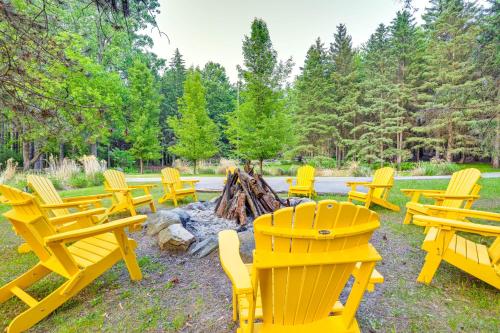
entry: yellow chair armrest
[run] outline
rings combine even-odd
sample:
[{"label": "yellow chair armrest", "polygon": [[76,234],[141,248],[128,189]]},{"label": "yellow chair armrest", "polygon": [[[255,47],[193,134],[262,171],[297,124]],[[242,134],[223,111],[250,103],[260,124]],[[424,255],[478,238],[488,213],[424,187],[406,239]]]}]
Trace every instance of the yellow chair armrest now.
[{"label": "yellow chair armrest", "polygon": [[41,208],[48,209],[69,208],[74,207],[78,207],[84,205],[88,205],[93,203],[97,203],[101,201],[100,199],[93,199],[91,200],[73,201],[60,203],[54,204],[46,204],[40,205]]},{"label": "yellow chair armrest", "polygon": [[393,187],[393,185],[387,184],[373,184],[369,183],[371,184],[362,185],[367,187],[370,188],[389,188]]},{"label": "yellow chair armrest", "polygon": [[219,246],[219,252],[221,264],[225,272],[233,284],[234,289],[237,294],[240,294],[252,292],[252,286],[249,272],[242,260],[239,253],[239,239],[235,230],[225,230],[218,233]]},{"label": "yellow chair armrest", "polygon": [[137,189],[148,188],[152,188],[158,186],[155,184],[142,184],[140,185],[132,185],[128,187],[131,189]]},{"label": "yellow chair armrest", "polygon": [[481,211],[468,209],[448,207],[443,206],[429,205],[424,205],[425,208],[435,211],[442,212],[447,212],[454,213],[454,215],[466,218],[473,218],[482,219],[490,221],[496,221],[500,222],[500,213]]},{"label": "yellow chair armrest", "polygon": [[181,182],[184,183],[196,183],[201,181],[198,179],[181,179]]},{"label": "yellow chair armrest", "polygon": [[61,233],[47,237],[44,240],[45,244],[48,245],[55,243],[60,243],[73,242],[82,239],[98,235],[127,227],[141,223],[145,221],[147,217],[146,215],[135,215],[137,216],[130,217],[107,223],[76,230]]},{"label": "yellow chair armrest", "polygon": [[113,195],[110,193],[106,193],[102,194],[90,195],[85,196],[71,197],[62,198],[63,201],[66,202],[78,201],[85,200],[91,200],[107,198],[111,197]]},{"label": "yellow chair armrest", "polygon": [[477,195],[455,195],[439,194],[427,193],[423,193],[422,195],[429,198],[441,200],[452,199],[462,200],[477,199],[481,196]]},{"label": "yellow chair armrest", "polygon": [[411,196],[410,197],[415,193],[421,193],[419,194],[426,193],[442,193],[446,192],[443,190],[435,190],[417,189],[401,189],[400,191],[407,196]]},{"label": "yellow chair armrest", "polygon": [[111,192],[129,192],[133,189],[129,188],[107,188],[104,190]]},{"label": "yellow chair armrest", "polygon": [[77,220],[78,218],[97,215],[104,214],[106,210],[105,208],[96,208],[94,209],[86,210],[73,213],[61,216],[60,216],[49,218],[49,221],[54,224],[59,224],[63,223]]},{"label": "yellow chair armrest", "polygon": [[486,225],[468,222],[465,222],[449,219],[435,217],[420,215],[415,215],[413,218],[413,223],[417,225],[428,227],[436,227],[440,229],[447,230],[452,230],[478,234],[485,236],[492,236],[496,237],[500,236],[500,226]]}]

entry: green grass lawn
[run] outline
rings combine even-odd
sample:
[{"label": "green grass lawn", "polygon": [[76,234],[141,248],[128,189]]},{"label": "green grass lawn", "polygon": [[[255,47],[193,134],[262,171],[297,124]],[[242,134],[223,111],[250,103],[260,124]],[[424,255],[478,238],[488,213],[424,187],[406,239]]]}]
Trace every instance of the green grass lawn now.
[{"label": "green grass lawn", "polygon": [[[221,269],[216,252],[202,260],[158,250],[144,234],[138,233],[133,236],[140,242],[137,257],[145,278],[139,283],[130,282],[123,264],[118,264],[33,328],[32,332],[94,332],[98,331],[115,332],[119,331],[142,332],[232,332],[235,326],[231,323],[230,284]],[[420,248],[424,236],[420,227],[413,225],[402,225],[404,210],[398,213],[375,207],[383,222],[371,240],[384,258],[377,268],[385,276],[385,282],[372,293],[364,295],[357,317],[364,332],[497,332],[500,325],[500,292],[494,288],[450,265],[443,262],[430,286],[420,284],[415,281],[421,268],[425,254]],[[21,255],[15,251],[21,240],[13,232],[8,222],[0,218],[0,286],[9,281],[36,263],[37,259],[32,253]],[[478,209],[500,212],[500,179],[482,179],[481,199],[474,205]],[[419,188],[444,189],[448,180],[424,180],[420,181],[397,181],[390,195],[391,201],[403,207],[407,200],[398,189],[405,188]],[[12,318],[24,309],[24,305],[15,298],[0,305],[0,330],[4,329]],[[38,297],[46,294],[62,280],[56,275],[41,281],[29,292]],[[102,186],[62,192],[62,196],[71,196],[102,193]],[[324,195],[317,199],[332,198],[338,200],[346,200],[344,195]],[[200,193],[200,200],[213,198],[215,193]],[[156,200],[163,193],[158,186],[152,191]],[[0,212],[5,212],[9,207],[0,206]],[[478,239],[485,242],[492,241],[487,239]]]}]

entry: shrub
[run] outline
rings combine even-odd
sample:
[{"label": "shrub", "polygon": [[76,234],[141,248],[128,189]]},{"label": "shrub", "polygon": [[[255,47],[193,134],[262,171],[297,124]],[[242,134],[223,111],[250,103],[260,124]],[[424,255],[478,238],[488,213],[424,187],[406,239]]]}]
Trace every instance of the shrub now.
[{"label": "shrub", "polygon": [[124,169],[131,168],[135,164],[135,160],[131,153],[127,150],[121,150],[116,148],[111,151],[110,155],[114,162],[115,167],[119,167]]},{"label": "shrub", "polygon": [[363,165],[357,162],[353,161],[351,161],[349,165],[348,172],[349,170],[349,175],[356,177],[362,177],[371,176],[372,172],[372,170],[369,166]]},{"label": "shrub", "polygon": [[49,178],[53,185],[56,190],[63,190],[64,188],[63,182],[58,178],[53,177],[49,177]]},{"label": "shrub", "polygon": [[197,170],[199,174],[216,174],[216,170],[213,168],[199,168],[201,169]]},{"label": "shrub", "polygon": [[88,176],[87,177],[88,185],[91,186],[98,186],[103,185],[104,181],[104,177],[103,172],[97,172],[93,174]]},{"label": "shrub", "polygon": [[0,163],[2,167],[5,167],[7,161],[11,158],[20,165],[22,166],[23,159],[21,154],[13,150],[9,149],[5,147],[0,147]]},{"label": "shrub", "polygon": [[316,157],[306,159],[306,164],[308,164],[316,168],[320,168],[327,169],[336,168],[337,164],[335,160],[335,159],[325,156],[314,156]]},{"label": "shrub", "polygon": [[71,187],[78,188],[84,188],[88,186],[88,180],[84,173],[77,173],[73,175],[72,175],[68,182]]},{"label": "shrub", "polygon": [[410,173],[415,176],[423,176],[446,175],[450,175],[454,172],[458,171],[461,168],[457,164],[446,162],[434,160],[430,162],[421,162],[417,164],[415,168]]},{"label": "shrub", "polygon": [[413,162],[402,162],[400,165],[400,170],[402,171],[406,171],[413,170],[415,168],[416,164]]}]

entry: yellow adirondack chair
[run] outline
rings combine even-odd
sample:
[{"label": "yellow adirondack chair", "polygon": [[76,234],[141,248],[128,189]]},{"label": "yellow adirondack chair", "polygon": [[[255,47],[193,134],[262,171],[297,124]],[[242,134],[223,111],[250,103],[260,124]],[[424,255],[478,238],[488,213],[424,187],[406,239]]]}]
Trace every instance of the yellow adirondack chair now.
[{"label": "yellow adirondack chair", "polygon": [[[72,197],[61,198],[59,194],[49,179],[45,177],[34,175],[28,175],[27,178],[28,187],[32,190],[41,207],[48,212],[48,217],[67,216],[71,214],[70,208],[75,208],[79,210],[86,210],[93,207],[98,208],[103,207],[102,203],[103,199],[111,198],[112,194],[110,193]],[[95,222],[100,223],[107,220],[107,213],[95,217]]]},{"label": "yellow adirondack chair", "polygon": [[[375,265],[382,258],[369,242],[373,232],[380,224],[377,214],[365,208],[348,203],[341,203],[331,200],[325,200],[318,203],[312,202],[302,204],[294,208],[283,208],[271,214],[262,215],[255,220],[254,227],[256,247],[252,266],[246,266],[239,255],[239,240],[236,231],[228,230],[219,233],[219,251],[221,264],[233,286],[233,320],[239,319],[238,333],[257,332],[261,333],[280,332],[300,333],[313,332],[360,332],[355,316],[357,309],[365,291],[369,288],[371,283],[381,282],[372,279]],[[355,276],[355,281],[344,306],[339,300],[339,297],[351,275]]]},{"label": "yellow adirondack chair", "polygon": [[297,175],[295,185],[293,183],[293,178],[287,178],[286,182],[290,185],[289,187],[288,196],[295,194],[300,195],[304,195],[310,198],[317,195],[314,188],[315,172],[315,168],[306,164],[305,166],[299,167],[297,171]]},{"label": "yellow adirondack chair", "polygon": [[[159,199],[159,203],[162,203],[168,200],[172,200],[176,208],[178,204],[178,200],[192,195],[194,201],[198,201],[195,187],[195,183],[200,181],[197,179],[182,179],[178,170],[174,168],[165,168],[161,170],[162,182],[164,189],[165,193],[163,197]],[[189,185],[189,187],[184,187],[185,183]]]},{"label": "yellow adirondack chair", "polygon": [[[348,195],[348,199],[351,203],[354,200],[364,202],[366,208],[369,208],[372,203],[397,212],[400,212],[400,207],[388,201],[388,195],[394,183],[394,176],[395,170],[390,167],[384,167],[375,171],[372,182],[347,182],[346,185],[352,188]],[[356,191],[356,186],[364,186],[368,188],[368,193]]]},{"label": "yellow adirondack chair", "polygon": [[[47,316],[123,258],[132,280],[140,280],[142,276],[134,252],[136,245],[134,240],[128,238],[125,232],[125,228],[140,224],[146,220],[146,215],[140,215],[98,225],[90,225],[84,228],[59,233],[54,226],[53,221],[49,222],[36,202],[34,196],[5,185],[0,185],[0,191],[7,203],[13,208],[4,215],[27,242],[39,259],[38,263],[32,268],[17,278],[0,287],[0,304],[15,296],[25,303],[29,308],[13,319],[6,329],[7,333],[15,333],[27,330]],[[39,300],[28,294],[27,289],[50,273],[54,273],[66,279],[61,285],[47,296]],[[100,213],[104,213],[105,208],[98,208]]]},{"label": "yellow adirondack chair", "polygon": [[[103,194],[84,196],[65,198],[61,198],[50,180],[44,177],[33,175],[28,175],[27,178],[28,185],[33,192],[49,221],[55,218],[62,218],[67,222],[54,225],[58,232],[70,230],[73,228],[79,228],[85,225],[88,219],[93,219],[94,223],[101,223],[107,221],[107,214],[91,215],[82,214],[82,210],[87,210],[93,206],[97,208],[102,207],[102,199],[112,196],[109,194]],[[18,253],[26,253],[31,251],[30,247],[27,243],[23,243],[18,248]],[[69,208],[77,208],[80,212],[70,212]]]},{"label": "yellow adirondack chair", "polygon": [[[466,218],[472,218],[500,222],[500,214],[466,209],[430,205],[426,207],[432,216],[418,215],[413,216],[413,223],[428,228],[422,247],[427,253],[424,265],[416,281],[426,284],[430,284],[440,264],[443,260],[458,268],[495,287],[500,290],[500,226],[480,224],[462,221]],[[496,238],[489,247],[466,238],[467,234],[473,234]],[[447,218],[436,217],[437,214],[442,214]]]},{"label": "yellow adirondack chair", "polygon": [[[104,184],[105,190],[113,193],[112,202],[113,200],[112,206],[108,209],[108,213],[112,214],[124,211],[129,211],[132,217],[133,216],[137,215],[135,207],[144,205],[149,205],[152,212],[156,212],[156,208],[154,204],[152,195],[150,193],[150,188],[157,186],[153,184],[147,184],[130,186],[126,184],[125,176],[122,172],[115,170],[107,170],[104,172],[105,182]],[[140,189],[144,191],[144,195],[134,197],[131,192],[136,189]]]},{"label": "yellow adirondack chair", "polygon": [[400,190],[406,195],[412,199],[406,205],[406,214],[403,224],[410,224],[413,215],[429,215],[429,212],[425,205],[419,202],[421,196],[435,200],[435,205],[448,207],[469,209],[475,200],[479,198],[479,192],[481,188],[477,183],[481,175],[480,171],[474,168],[469,168],[453,173],[446,190],[434,190],[404,189]]},{"label": "yellow adirondack chair", "polygon": [[224,184],[226,184],[228,175],[229,175],[229,173],[233,174],[236,171],[237,167],[235,166],[230,166],[226,168],[225,172],[225,176],[226,176],[224,180]]}]

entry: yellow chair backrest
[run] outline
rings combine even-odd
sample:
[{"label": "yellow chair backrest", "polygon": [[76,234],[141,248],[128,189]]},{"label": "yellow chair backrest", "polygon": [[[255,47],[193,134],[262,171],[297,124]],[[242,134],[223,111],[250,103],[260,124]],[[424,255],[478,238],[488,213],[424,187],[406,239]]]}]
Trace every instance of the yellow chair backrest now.
[{"label": "yellow chair backrest", "polygon": [[[261,292],[263,317],[264,323],[279,325],[299,325],[315,322],[327,318],[346,285],[357,261],[376,261],[381,259],[369,243],[372,234],[380,225],[378,214],[365,208],[349,203],[339,203],[333,200],[323,200],[318,203],[312,202],[300,205],[295,208],[284,208],[272,214],[263,215],[255,220],[254,227],[256,247],[253,266]],[[329,260],[341,256],[344,260],[340,263],[331,263]],[[372,251],[369,260],[366,252]]]},{"label": "yellow chair backrest", "polygon": [[50,267],[55,266],[59,267],[59,272],[64,276],[69,276],[73,272],[79,269],[72,256],[65,246],[61,246],[58,250],[59,252],[57,256],[52,253],[50,249],[44,245],[43,238],[56,234],[54,226],[47,220],[36,203],[34,196],[11,187],[4,185],[0,185],[0,192],[6,200],[6,204],[11,205],[12,209],[3,214],[14,226],[19,235],[24,238],[34,252],[42,262],[47,262],[50,260]]},{"label": "yellow chair backrest", "polygon": [[[395,171],[393,168],[389,167],[382,167],[384,168],[377,169],[374,174],[372,182],[373,184],[388,185],[393,185],[394,181],[394,177]],[[383,198],[386,193],[388,193],[389,189],[382,188],[378,188],[373,191],[373,196],[379,198]]]},{"label": "yellow chair backrest", "polygon": [[[126,182],[124,173],[116,170],[107,170],[103,174],[105,179],[104,186],[106,190],[106,188],[119,189],[127,189],[128,187]],[[126,199],[124,194],[120,192],[114,192],[113,194],[116,198],[119,203]]]},{"label": "yellow chair backrest", "polygon": [[310,186],[311,184],[310,180],[314,180],[315,176],[315,168],[311,166],[307,165],[306,165],[299,167],[297,171],[297,185],[300,186]]},{"label": "yellow chair backrest", "polygon": [[[58,204],[63,203],[63,201],[55,188],[52,183],[48,178],[40,176],[34,175],[28,175],[27,180],[29,188],[33,191],[42,204]],[[54,209],[50,212],[55,216],[61,216],[70,214],[69,210],[65,208],[61,209]]]},{"label": "yellow chair backrest", "polygon": [[[481,176],[481,172],[477,169],[473,168],[469,168],[453,173],[447,188],[444,194],[451,195],[471,195],[473,191],[479,190],[477,183]],[[465,200],[460,199],[456,200],[448,199],[443,201],[442,205],[447,207],[451,207],[460,208]]]},{"label": "yellow chair backrest", "polygon": [[227,177],[229,173],[233,174],[237,168],[236,166],[230,166],[228,167],[227,167],[225,172],[226,176]]},{"label": "yellow chair backrest", "polygon": [[174,188],[177,189],[182,189],[182,184],[181,180],[180,173],[177,169],[173,168],[165,168],[161,170],[161,173],[163,181],[168,182],[173,182],[174,184]]}]

